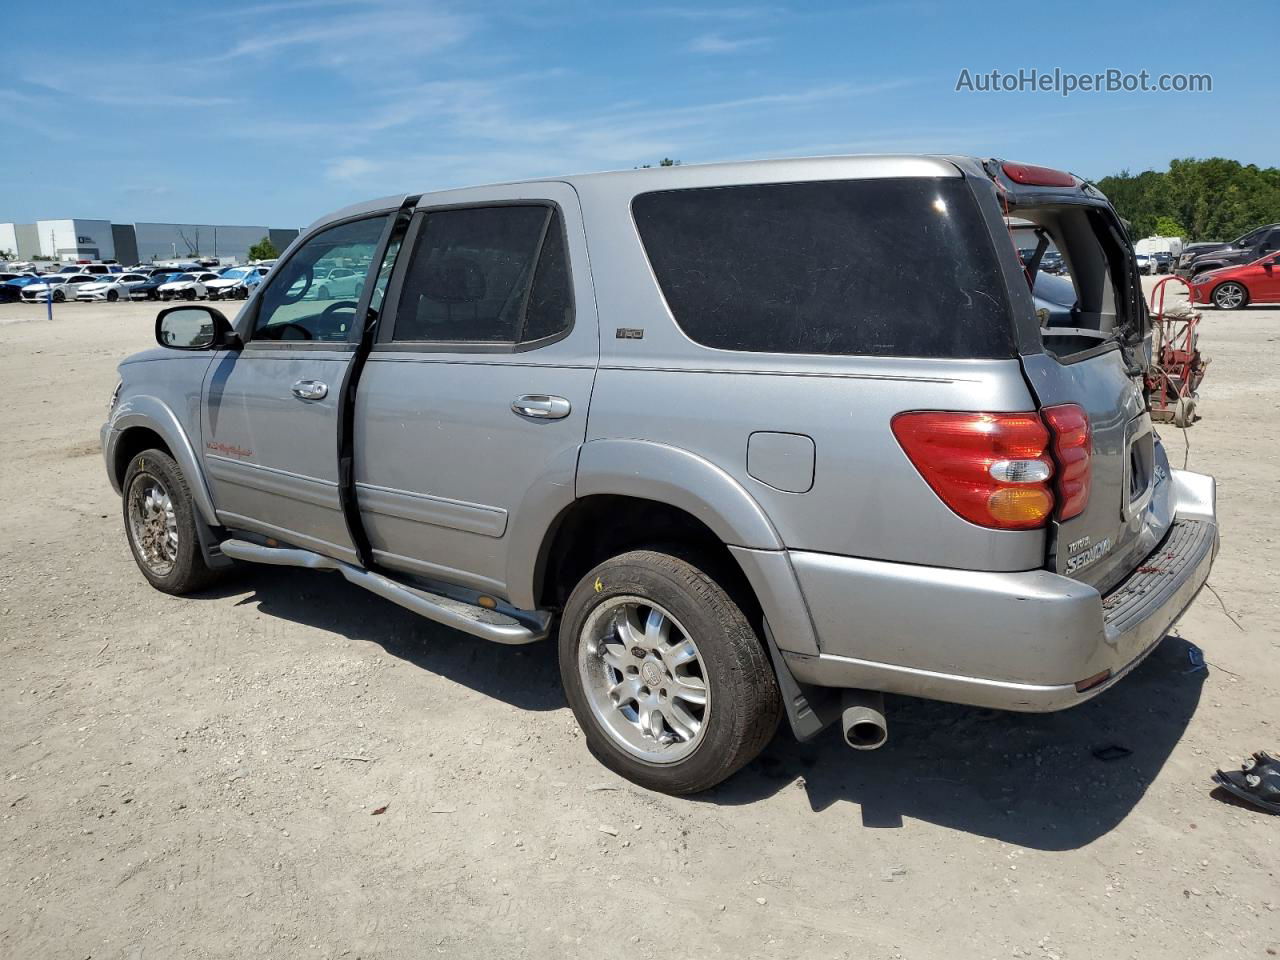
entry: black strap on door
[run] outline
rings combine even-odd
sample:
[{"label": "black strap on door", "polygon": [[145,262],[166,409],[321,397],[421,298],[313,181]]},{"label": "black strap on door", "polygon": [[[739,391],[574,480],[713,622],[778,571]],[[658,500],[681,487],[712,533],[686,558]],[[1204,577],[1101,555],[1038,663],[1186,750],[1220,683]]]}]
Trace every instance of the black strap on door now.
[{"label": "black strap on door", "polygon": [[388,301],[384,296],[376,308],[372,302],[389,252],[395,244],[398,256],[419,196],[406,197],[385,228],[370,266],[357,307],[356,316],[365,318],[358,330],[359,339],[343,380],[338,399],[337,445],[339,500],[348,532],[361,566],[370,570],[374,565],[371,546],[360,515],[354,477],[354,426],[356,393],[363,368],[376,337],[382,309]]}]

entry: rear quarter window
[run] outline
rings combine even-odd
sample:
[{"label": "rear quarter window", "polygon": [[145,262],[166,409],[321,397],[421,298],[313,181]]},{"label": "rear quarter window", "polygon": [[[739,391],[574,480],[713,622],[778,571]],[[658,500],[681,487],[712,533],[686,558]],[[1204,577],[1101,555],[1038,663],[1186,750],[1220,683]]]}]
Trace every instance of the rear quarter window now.
[{"label": "rear quarter window", "polygon": [[992,243],[973,197],[960,178],[912,178],[776,184],[671,190],[638,195],[632,202],[633,217],[661,290],[678,325],[694,342],[717,349],[771,353],[959,358],[998,358],[1015,356],[1011,315]]}]

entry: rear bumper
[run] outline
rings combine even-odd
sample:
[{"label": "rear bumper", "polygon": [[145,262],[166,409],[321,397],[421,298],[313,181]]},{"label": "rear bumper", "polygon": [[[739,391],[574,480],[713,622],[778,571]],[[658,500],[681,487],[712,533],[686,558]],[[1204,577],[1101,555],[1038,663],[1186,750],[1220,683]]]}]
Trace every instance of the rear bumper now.
[{"label": "rear bumper", "polygon": [[1172,470],[1176,499],[1175,521],[1161,544],[1121,583],[1104,596],[1089,585],[1044,570],[992,573],[934,568],[800,552],[790,555],[822,648],[818,655],[784,653],[795,679],[819,686],[864,688],[1001,709],[1042,712],[1066,708],[1087,700],[1119,681],[1154,648],[1191,603],[1207,579],[1219,543],[1213,478]]}]

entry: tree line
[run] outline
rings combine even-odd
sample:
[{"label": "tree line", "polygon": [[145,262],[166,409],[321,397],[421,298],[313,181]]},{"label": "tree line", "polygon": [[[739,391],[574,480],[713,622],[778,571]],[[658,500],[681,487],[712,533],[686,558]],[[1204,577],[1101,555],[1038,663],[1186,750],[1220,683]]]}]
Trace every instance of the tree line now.
[{"label": "tree line", "polygon": [[1203,159],[1188,158],[1172,160],[1167,172],[1147,171],[1134,175],[1126,170],[1095,182],[1123,217],[1130,221],[1134,239],[1155,235],[1184,237],[1187,241],[1212,240],[1232,240],[1255,227],[1280,221],[1280,168],[1243,165],[1233,160],[1214,157]]}]

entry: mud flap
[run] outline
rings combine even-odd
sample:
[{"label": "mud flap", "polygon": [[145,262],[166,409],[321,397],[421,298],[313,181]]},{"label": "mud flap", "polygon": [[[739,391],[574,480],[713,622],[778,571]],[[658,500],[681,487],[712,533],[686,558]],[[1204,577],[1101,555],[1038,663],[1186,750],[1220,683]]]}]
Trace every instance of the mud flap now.
[{"label": "mud flap", "polygon": [[789,723],[794,736],[802,743],[810,740],[841,716],[842,699],[840,689],[820,687],[802,683],[796,680],[777,646],[767,621],[763,626],[764,639],[773,665]]},{"label": "mud flap", "polygon": [[210,569],[225,569],[234,566],[234,561],[223,554],[220,548],[220,539],[213,529],[208,526],[197,517],[194,523],[202,554],[206,564]]}]

